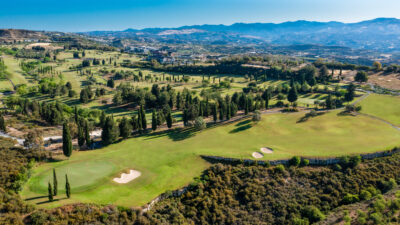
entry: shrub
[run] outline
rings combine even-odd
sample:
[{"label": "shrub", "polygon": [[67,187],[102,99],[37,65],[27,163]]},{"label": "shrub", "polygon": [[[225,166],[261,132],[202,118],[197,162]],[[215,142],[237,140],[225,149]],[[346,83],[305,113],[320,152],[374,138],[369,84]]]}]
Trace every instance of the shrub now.
[{"label": "shrub", "polygon": [[342,202],[345,204],[351,204],[359,201],[359,199],[358,195],[354,195],[349,193],[347,193],[343,199]]},{"label": "shrub", "polygon": [[299,166],[301,162],[301,158],[297,156],[292,157],[289,161],[289,165],[294,166]]},{"label": "shrub", "polygon": [[310,162],[309,161],[308,159],[302,159],[301,162],[301,166],[308,166]]},{"label": "shrub", "polygon": [[369,200],[372,196],[372,195],[369,191],[365,190],[362,190],[360,194],[360,199],[363,200]]},{"label": "shrub", "polygon": [[303,211],[304,216],[308,218],[311,223],[314,223],[319,221],[325,219],[325,215],[317,208],[314,206],[307,206]]},{"label": "shrub", "polygon": [[195,119],[195,123],[194,125],[197,130],[202,130],[206,128],[206,124],[202,117],[198,117]]},{"label": "shrub", "polygon": [[255,110],[253,114],[252,119],[253,121],[257,122],[261,120],[261,114],[259,110]]}]

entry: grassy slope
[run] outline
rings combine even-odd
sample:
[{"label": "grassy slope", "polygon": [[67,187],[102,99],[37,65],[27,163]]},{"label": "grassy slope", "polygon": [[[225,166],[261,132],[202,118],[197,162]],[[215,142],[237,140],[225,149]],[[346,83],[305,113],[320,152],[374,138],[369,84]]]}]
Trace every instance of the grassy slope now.
[{"label": "grassy slope", "polygon": [[363,113],[375,116],[383,119],[397,126],[400,126],[400,97],[399,97],[384,95],[371,94],[371,95],[361,102],[362,110]]},{"label": "grassy slope", "polygon": [[[44,208],[77,201],[103,203],[113,203],[126,206],[141,206],[165,191],[180,188],[189,182],[209,165],[198,156],[202,154],[242,158],[251,158],[252,152],[257,151],[262,147],[268,146],[275,150],[273,154],[267,155],[263,159],[278,159],[287,158],[295,155],[324,157],[383,150],[400,144],[400,134],[391,127],[377,120],[363,116],[337,116],[338,111],[334,111],[302,123],[297,123],[304,113],[265,115],[260,123],[254,124],[250,121],[246,120],[232,124],[213,128],[200,132],[193,133],[172,132],[161,135],[148,135],[137,138],[132,138],[96,151],[84,152],[74,152],[73,156],[68,160],[55,163],[47,163],[37,168],[22,193],[24,198],[29,197],[45,196],[47,192],[47,183],[51,175],[51,168],[56,167],[58,171],[67,170],[73,170],[83,167],[89,162],[100,162],[97,178],[88,183],[85,177],[93,175],[93,170],[81,169],[81,173],[70,173],[70,182],[73,188],[73,199],[57,201],[51,204],[43,204]],[[127,169],[135,169],[142,172],[142,176],[132,182],[123,185],[114,183],[111,179]],[[31,201],[36,202],[45,201],[46,197]],[[61,179],[59,187],[63,189],[63,180]]]},{"label": "grassy slope", "polygon": [[[27,80],[25,78],[22,74],[22,72],[18,64],[18,60],[11,56],[5,55],[2,56],[2,57],[6,66],[7,66],[7,70],[10,74],[9,78],[13,81],[14,85],[23,84],[28,84]],[[13,90],[13,87],[11,83],[7,80],[1,80],[0,83],[0,90]]]}]

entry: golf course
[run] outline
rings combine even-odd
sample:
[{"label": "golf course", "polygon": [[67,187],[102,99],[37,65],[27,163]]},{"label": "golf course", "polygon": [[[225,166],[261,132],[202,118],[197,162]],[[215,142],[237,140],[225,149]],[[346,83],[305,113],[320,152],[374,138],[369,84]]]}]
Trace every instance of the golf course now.
[{"label": "golf course", "polygon": [[[142,206],[166,191],[178,189],[188,185],[208,167],[209,163],[202,159],[200,155],[220,156],[247,159],[252,159],[252,153],[266,147],[273,149],[273,153],[264,155],[260,160],[286,159],[294,156],[315,157],[326,157],[368,153],[387,150],[400,145],[400,132],[384,122],[365,115],[349,115],[341,113],[341,110],[334,110],[311,118],[302,122],[305,112],[264,114],[260,122],[253,122],[250,118],[224,125],[213,126],[201,131],[193,131],[192,128],[171,130],[167,132],[152,133],[118,142],[103,148],[90,151],[77,151],[67,160],[42,164],[35,168],[31,177],[21,193],[23,198],[30,203],[34,203],[46,208],[51,208],[69,203],[82,202],[89,202],[103,204],[114,204],[124,206]],[[384,96],[390,109],[380,108],[373,105],[382,103],[378,95],[371,95],[362,101],[363,113],[379,116],[383,119],[398,124],[394,115],[398,110],[389,111],[400,101],[398,97]],[[47,183],[52,180],[54,167],[59,181],[58,189],[60,194],[64,192],[64,175],[68,174],[72,195],[70,199],[60,197],[49,203],[47,199]],[[115,183],[113,179],[130,170],[140,171],[141,176],[125,184]],[[385,112],[378,112],[379,108]]]}]

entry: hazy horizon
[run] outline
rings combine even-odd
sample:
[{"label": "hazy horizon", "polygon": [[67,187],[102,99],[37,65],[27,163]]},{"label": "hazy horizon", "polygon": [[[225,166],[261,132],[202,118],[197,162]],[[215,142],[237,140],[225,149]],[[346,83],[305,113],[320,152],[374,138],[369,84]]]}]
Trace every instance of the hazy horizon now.
[{"label": "hazy horizon", "polygon": [[72,32],[124,30],[130,28],[134,29],[153,28],[171,28],[185,26],[209,24],[217,24],[230,25],[236,23],[278,23],[302,20],[324,22],[335,21],[349,23],[364,21],[382,17],[389,18],[397,18],[400,10],[400,1],[392,0],[383,0],[379,2],[372,0],[328,0],[324,1],[306,0],[249,0],[245,1],[241,0],[193,0],[189,1],[179,0],[160,0],[148,1],[126,0],[115,0],[111,2],[103,0],[94,0],[80,1],[76,0],[64,1],[56,1],[44,0],[39,2],[30,0],[17,0],[2,3],[2,7],[0,15],[0,28],[6,28],[38,30]]}]

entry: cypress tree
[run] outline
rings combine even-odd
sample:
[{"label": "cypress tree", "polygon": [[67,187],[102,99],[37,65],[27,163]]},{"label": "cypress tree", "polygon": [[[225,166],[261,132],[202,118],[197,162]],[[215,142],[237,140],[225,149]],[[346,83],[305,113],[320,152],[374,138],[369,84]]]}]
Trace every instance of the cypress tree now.
[{"label": "cypress tree", "polygon": [[213,118],[214,122],[217,122],[217,106],[215,103],[212,111],[213,115]]},{"label": "cypress tree", "polygon": [[0,117],[0,130],[4,132],[6,132],[6,124],[3,116],[1,114]]},{"label": "cypress tree", "polygon": [[227,108],[226,113],[226,119],[229,120],[230,120],[231,116],[231,108],[229,103],[227,103],[227,105],[226,110]]},{"label": "cypress tree", "polygon": [[219,115],[219,119],[222,121],[224,118],[224,103],[222,102],[221,101]]},{"label": "cypress tree", "polygon": [[79,121],[77,120],[79,119],[78,116],[78,111],[76,105],[74,109],[75,122],[77,125]]},{"label": "cypress tree", "polygon": [[244,104],[245,102],[244,107],[245,111],[245,115],[248,115],[249,111],[249,105],[247,97],[246,99],[245,97]]},{"label": "cypress tree", "polygon": [[292,86],[292,87],[289,92],[287,97],[288,101],[292,103],[292,104],[296,101],[297,101],[298,96],[297,91],[295,86]]},{"label": "cypress tree", "polygon": [[77,123],[78,127],[78,144],[81,148],[84,145],[85,141],[84,131],[82,119],[79,119],[81,120]]},{"label": "cypress tree", "polygon": [[137,124],[137,128],[140,133],[141,131],[143,126],[142,125],[142,121],[141,117],[142,115],[140,110],[138,110]]},{"label": "cypress tree", "polygon": [[173,120],[172,116],[171,111],[168,111],[166,119],[168,129],[169,128],[173,127],[172,126]]},{"label": "cypress tree", "polygon": [[91,145],[91,141],[89,127],[89,123],[85,118],[84,123],[84,134],[87,147],[89,147]]},{"label": "cypress tree", "polygon": [[70,185],[68,179],[67,174],[65,174],[66,183],[64,184],[66,184],[65,189],[66,187],[66,194],[67,198],[70,198],[71,193],[70,189]]},{"label": "cypress tree", "polygon": [[53,194],[52,187],[49,181],[48,184],[48,198],[51,203],[53,200]]},{"label": "cypress tree", "polygon": [[141,113],[142,125],[142,129],[145,130],[147,129],[147,122],[144,108],[145,107],[141,106]]},{"label": "cypress tree", "polygon": [[153,108],[152,117],[152,129],[154,132],[157,128],[157,117],[156,112]]},{"label": "cypress tree", "polygon": [[120,136],[125,139],[129,137],[130,133],[131,133],[132,127],[129,121],[126,117],[123,117],[119,125],[120,132]]},{"label": "cypress tree", "polygon": [[63,127],[63,154],[68,157],[70,157],[72,153],[72,144],[71,137],[69,129],[67,122],[64,122]]},{"label": "cypress tree", "polygon": [[102,127],[103,127],[106,119],[106,115],[104,111],[102,111],[100,118],[100,122],[99,126]]},{"label": "cypress tree", "polygon": [[56,196],[57,194],[58,189],[58,185],[56,173],[55,168],[53,168],[53,195]]},{"label": "cypress tree", "polygon": [[106,145],[112,144],[112,143],[116,141],[119,135],[119,130],[115,123],[115,122],[112,116],[108,116],[106,120],[105,124],[103,128],[102,135],[102,142]]}]

